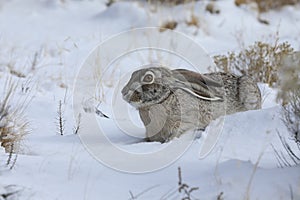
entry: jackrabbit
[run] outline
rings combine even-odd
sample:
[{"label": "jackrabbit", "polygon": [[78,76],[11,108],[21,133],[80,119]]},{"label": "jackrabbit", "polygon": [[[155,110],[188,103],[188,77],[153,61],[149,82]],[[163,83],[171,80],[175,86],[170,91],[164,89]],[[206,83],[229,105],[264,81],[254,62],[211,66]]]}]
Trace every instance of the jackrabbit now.
[{"label": "jackrabbit", "polygon": [[199,129],[203,129],[213,120],[223,115],[243,111],[257,109],[261,108],[261,96],[260,91],[255,82],[247,76],[237,76],[233,74],[218,72],[214,73],[202,74],[183,69],[177,69],[173,70],[157,65],[150,65],[145,68],[133,72],[131,78],[127,84],[122,90],[123,99],[133,106],[138,109],[141,118],[146,128],[146,140],[164,142],[179,136],[188,130]]}]

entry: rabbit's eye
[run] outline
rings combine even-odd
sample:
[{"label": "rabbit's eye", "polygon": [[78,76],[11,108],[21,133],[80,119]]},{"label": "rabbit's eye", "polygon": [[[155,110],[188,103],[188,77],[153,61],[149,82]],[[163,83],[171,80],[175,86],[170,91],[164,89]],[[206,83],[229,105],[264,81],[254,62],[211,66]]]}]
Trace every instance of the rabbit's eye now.
[{"label": "rabbit's eye", "polygon": [[148,83],[154,82],[153,81],[154,78],[152,74],[146,74],[143,79],[143,82]]}]

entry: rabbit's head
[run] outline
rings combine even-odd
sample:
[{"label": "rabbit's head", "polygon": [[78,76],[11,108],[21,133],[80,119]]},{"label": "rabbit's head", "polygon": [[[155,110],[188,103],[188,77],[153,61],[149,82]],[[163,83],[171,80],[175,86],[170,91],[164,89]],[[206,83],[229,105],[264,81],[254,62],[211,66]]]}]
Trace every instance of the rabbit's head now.
[{"label": "rabbit's head", "polygon": [[131,78],[124,88],[122,90],[123,99],[129,103],[133,106],[137,108],[148,106],[162,102],[165,99],[171,94],[171,91],[168,83],[172,75],[171,71],[165,68],[159,67],[160,68],[154,67],[148,67],[150,68],[141,69],[136,71],[132,73]]},{"label": "rabbit's head", "polygon": [[155,67],[151,66],[146,68],[138,70],[132,73],[131,78],[124,88],[122,90],[123,99],[129,103],[136,108],[140,108],[149,106],[160,103],[170,96],[176,89],[181,89],[189,93],[193,96],[197,98],[209,101],[219,101],[223,98],[219,96],[210,91],[209,87],[221,87],[221,84],[198,73],[183,69],[172,70],[162,67]]}]

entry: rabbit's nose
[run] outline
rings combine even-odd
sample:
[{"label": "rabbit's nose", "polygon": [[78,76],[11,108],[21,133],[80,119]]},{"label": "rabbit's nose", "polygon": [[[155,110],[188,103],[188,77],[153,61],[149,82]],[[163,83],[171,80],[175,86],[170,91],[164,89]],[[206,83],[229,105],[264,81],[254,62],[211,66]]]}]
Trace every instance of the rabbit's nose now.
[{"label": "rabbit's nose", "polygon": [[124,97],[128,92],[128,90],[129,90],[127,86],[125,86],[122,90],[121,92]]}]

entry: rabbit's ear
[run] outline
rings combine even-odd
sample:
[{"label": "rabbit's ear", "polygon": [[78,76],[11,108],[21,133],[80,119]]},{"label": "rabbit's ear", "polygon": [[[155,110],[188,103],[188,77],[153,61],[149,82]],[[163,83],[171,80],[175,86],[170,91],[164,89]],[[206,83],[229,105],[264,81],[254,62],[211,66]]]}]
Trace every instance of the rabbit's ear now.
[{"label": "rabbit's ear", "polygon": [[[181,79],[181,80],[184,79],[192,83],[196,83],[202,85],[202,86],[207,88],[208,87],[220,87],[224,86],[220,83],[212,79],[200,74],[189,70],[183,69],[175,69],[177,70],[172,70],[173,74],[175,77]],[[177,75],[179,76],[176,77],[176,75]]]},{"label": "rabbit's ear", "polygon": [[214,92],[213,88],[218,87],[222,87],[222,84],[205,76],[195,72],[183,69],[175,69],[177,70],[172,70],[173,74],[173,76],[176,80],[175,79],[175,84],[174,86],[183,90],[193,95],[194,96],[204,100],[215,101],[223,101],[223,97],[219,95]]}]

